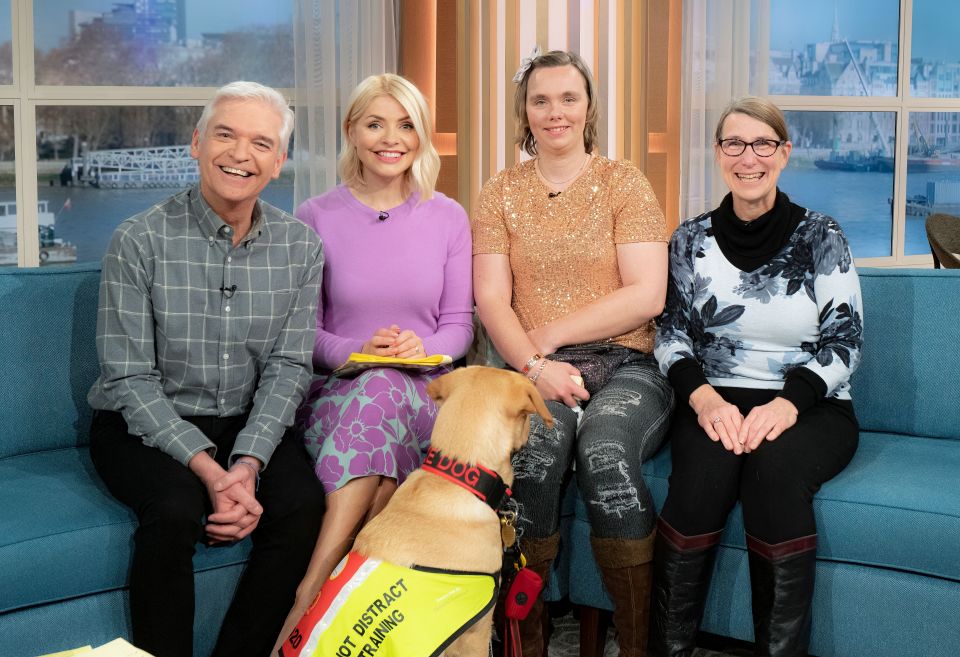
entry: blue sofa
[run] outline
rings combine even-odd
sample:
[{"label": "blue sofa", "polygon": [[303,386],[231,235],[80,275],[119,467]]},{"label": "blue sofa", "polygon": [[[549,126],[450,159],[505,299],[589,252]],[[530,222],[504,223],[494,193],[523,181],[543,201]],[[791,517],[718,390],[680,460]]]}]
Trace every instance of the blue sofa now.
[{"label": "blue sofa", "polygon": [[[126,584],[129,573],[135,517],[108,493],[93,469],[87,448],[90,414],[85,395],[98,372],[95,337],[99,266],[32,269],[0,269],[0,361],[4,367],[0,393],[0,656],[29,657],[86,645],[100,645],[118,636],[130,637]],[[194,560],[196,575],[196,609],[195,655],[209,655],[249,550],[249,540],[226,548],[199,548]]]},{"label": "blue sofa", "polygon": [[[960,272],[945,270],[861,270],[866,332],[864,359],[852,385],[862,430],[860,448],[849,468],[822,488],[815,502],[820,532],[818,575],[811,651],[818,656],[953,657],[960,647],[960,407],[955,380],[960,372]],[[98,371],[94,340],[99,267],[76,266],[67,268],[0,269],[0,361],[6,365],[0,391],[0,656],[29,657],[130,635],[126,588],[135,519],[109,495],[92,468],[86,446],[90,412],[84,397]],[[702,628],[708,632],[748,640],[752,638],[747,561],[740,512],[734,511],[724,535]],[[565,540],[547,596],[598,609],[611,608],[591,554],[585,508],[570,487],[560,528]],[[208,655],[250,548],[247,541],[229,548],[199,548],[195,558],[197,611],[195,655]],[[670,466],[668,447],[644,471],[658,507],[665,499]]]},{"label": "blue sofa", "polygon": [[[953,657],[960,652],[960,361],[960,270],[867,269],[859,271],[864,301],[865,341],[862,362],[852,381],[852,394],[861,429],[859,449],[851,463],[840,475],[823,486],[814,501],[819,533],[817,573],[810,652],[819,657]],[[753,638],[748,564],[740,506],[732,512],[722,539],[702,627],[707,632],[748,641]],[[564,537],[570,553],[568,571],[558,571],[572,602],[589,608],[612,609],[590,550],[588,521],[583,503],[572,490],[572,520]],[[671,466],[668,446],[644,468],[644,475],[659,510],[665,500]],[[585,611],[583,616],[592,626],[597,615]],[[596,631],[581,621],[582,632],[587,636]],[[593,654],[587,640],[581,655]]]}]

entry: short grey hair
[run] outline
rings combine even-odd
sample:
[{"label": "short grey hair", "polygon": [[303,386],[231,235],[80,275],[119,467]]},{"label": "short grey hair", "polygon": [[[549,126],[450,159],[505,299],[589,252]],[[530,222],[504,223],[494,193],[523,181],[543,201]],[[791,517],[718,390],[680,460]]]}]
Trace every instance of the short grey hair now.
[{"label": "short grey hair", "polygon": [[284,97],[276,90],[256,82],[248,81],[235,81],[220,87],[204,107],[196,126],[199,135],[203,137],[210,118],[219,103],[230,100],[260,100],[271,106],[281,118],[282,122],[279,138],[278,153],[286,153],[294,124],[294,114]]},{"label": "short grey hair", "polygon": [[790,141],[786,119],[779,107],[765,98],[754,96],[744,96],[730,102],[724,109],[716,125],[715,136],[715,143],[719,143],[722,138],[722,131],[725,120],[732,114],[743,114],[761,122],[772,128],[781,141]]}]

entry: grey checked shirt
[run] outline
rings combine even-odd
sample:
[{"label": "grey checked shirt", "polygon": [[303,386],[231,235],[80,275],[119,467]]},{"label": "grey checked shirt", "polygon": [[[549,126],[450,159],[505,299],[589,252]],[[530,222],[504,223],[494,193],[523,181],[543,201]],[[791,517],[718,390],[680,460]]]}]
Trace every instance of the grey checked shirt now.
[{"label": "grey checked shirt", "polygon": [[182,416],[207,415],[225,417],[250,412],[248,423],[238,436],[230,459],[250,454],[266,464],[287,427],[293,423],[295,412],[310,381],[323,258],[320,240],[308,227],[280,210],[258,200],[249,236],[233,247],[231,229],[205,202],[197,186],[125,221],[117,228],[102,263],[96,340],[102,373],[87,395],[92,408],[121,411],[131,433],[186,465],[199,451],[216,449],[209,439]]}]

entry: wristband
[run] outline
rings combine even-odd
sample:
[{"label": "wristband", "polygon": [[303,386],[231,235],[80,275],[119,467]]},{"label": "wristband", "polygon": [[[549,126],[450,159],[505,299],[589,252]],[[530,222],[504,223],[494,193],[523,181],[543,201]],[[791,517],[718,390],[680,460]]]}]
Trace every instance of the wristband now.
[{"label": "wristband", "polygon": [[255,491],[259,491],[260,479],[260,471],[254,464],[247,461],[237,460],[234,465],[239,464],[249,467],[255,474]]},{"label": "wristband", "polygon": [[536,353],[530,357],[526,363],[521,369],[521,374],[527,375],[533,367],[538,361],[543,359],[542,354]]},{"label": "wristband", "polygon": [[548,361],[545,357],[540,360],[540,364],[536,371],[533,375],[528,377],[531,382],[535,384],[541,375]]}]

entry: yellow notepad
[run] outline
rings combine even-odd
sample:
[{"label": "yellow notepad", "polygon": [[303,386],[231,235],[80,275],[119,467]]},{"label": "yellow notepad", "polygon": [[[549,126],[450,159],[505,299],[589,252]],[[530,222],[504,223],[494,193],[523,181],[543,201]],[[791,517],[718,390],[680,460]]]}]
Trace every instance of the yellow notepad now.
[{"label": "yellow notepad", "polygon": [[76,655],[80,655],[92,657],[152,657],[150,654],[137,648],[122,638],[117,638],[95,649],[90,646],[86,646],[72,650],[46,655],[43,657],[72,657]]},{"label": "yellow notepad", "polygon": [[90,653],[90,657],[152,657],[149,653],[139,649],[126,641],[122,638],[118,638],[97,648]]},{"label": "yellow notepad", "polygon": [[439,366],[452,364],[452,357],[439,354],[421,358],[407,359],[372,355],[354,352],[350,354],[348,360],[331,373],[337,376],[342,377],[352,376],[368,369],[379,367],[389,367],[405,369],[428,370],[433,369]]}]

